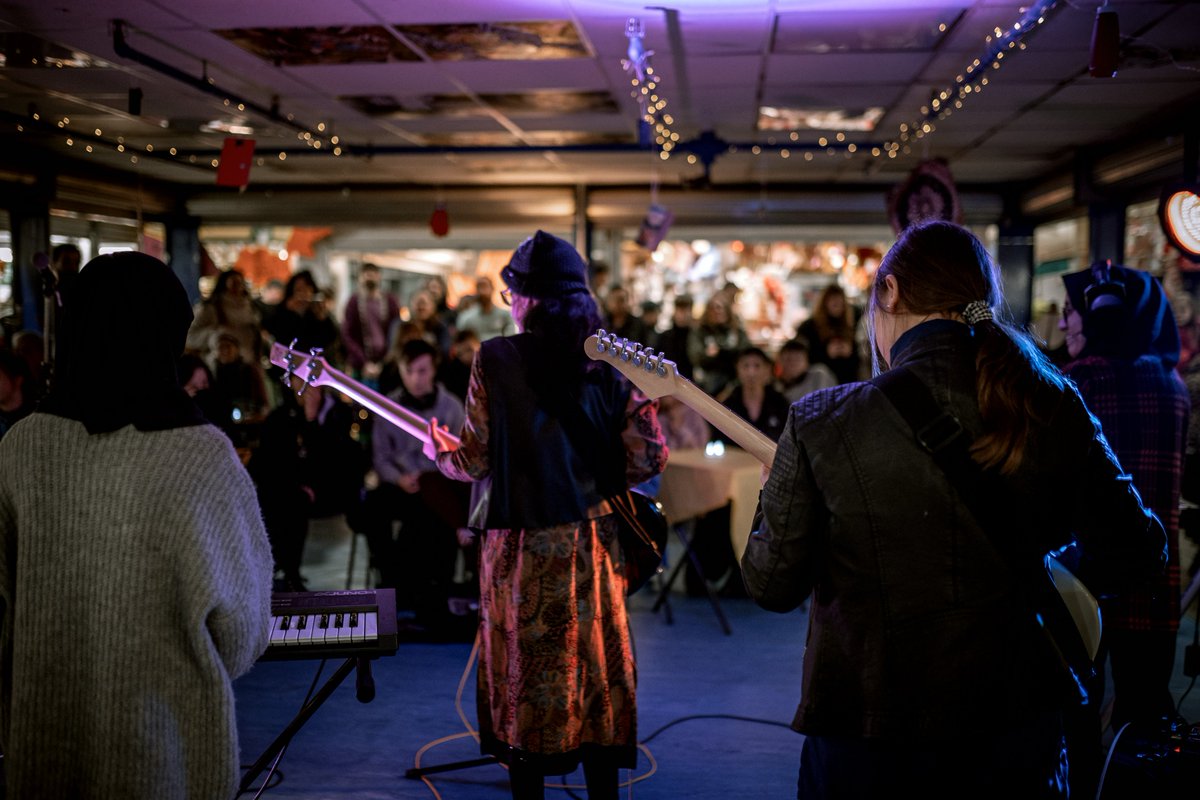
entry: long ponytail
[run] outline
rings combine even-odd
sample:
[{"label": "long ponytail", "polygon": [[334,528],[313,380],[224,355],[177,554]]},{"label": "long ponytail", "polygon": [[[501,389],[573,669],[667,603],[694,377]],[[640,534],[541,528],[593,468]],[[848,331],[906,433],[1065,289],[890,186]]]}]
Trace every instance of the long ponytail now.
[{"label": "long ponytail", "polygon": [[[972,327],[977,341],[977,398],[985,432],[970,446],[973,459],[983,467],[1010,474],[1018,470],[1025,456],[1025,444],[1032,425],[1046,421],[1057,408],[1067,383],[1026,334],[1002,320],[989,319],[976,322]],[[982,243],[967,229],[948,222],[935,221],[906,229],[883,259],[876,276],[871,312],[876,314],[879,291],[887,275],[894,275],[902,288],[902,303],[910,313],[921,315],[939,314],[960,315],[969,303],[984,301],[991,309],[1003,304],[996,266]]]},{"label": "long ponytail", "polygon": [[977,375],[977,399],[985,431],[970,447],[972,458],[984,468],[996,468],[1003,474],[1012,474],[1021,466],[1025,453],[1025,443],[1033,424],[1046,422],[1056,408],[1065,388],[1065,381],[1026,334],[1002,322],[988,320],[975,324],[974,330],[978,345],[976,361]]}]

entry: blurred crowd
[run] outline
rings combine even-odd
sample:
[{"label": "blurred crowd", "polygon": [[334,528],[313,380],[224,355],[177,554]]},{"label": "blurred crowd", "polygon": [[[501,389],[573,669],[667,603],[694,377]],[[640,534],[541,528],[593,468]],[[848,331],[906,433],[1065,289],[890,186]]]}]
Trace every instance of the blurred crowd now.
[{"label": "blurred crowd", "polygon": [[[358,267],[354,292],[340,307],[309,269],[295,272],[285,284],[275,280],[255,292],[236,268],[219,272],[209,295],[196,305],[186,351],[179,365],[180,380],[210,420],[229,435],[255,481],[274,550],[277,590],[304,590],[300,568],[310,518],[344,514],[354,530],[366,534],[378,584],[398,587],[400,607],[418,611],[435,627],[450,595],[472,590],[474,574],[473,538],[464,530],[470,496],[442,479],[414,442],[331,387],[308,387],[300,394],[282,383],[283,371],[268,362],[274,342],[306,353],[317,349],[330,366],[419,415],[461,425],[472,362],[484,339],[516,333],[505,299],[489,277],[478,276],[472,294],[449,306],[445,281],[436,275],[406,298],[387,291],[380,267],[367,262]],[[836,282],[823,287],[804,321],[776,348],[756,344],[737,315],[738,287],[729,282],[700,305],[689,294],[676,294],[667,303],[633,298],[628,287],[611,281],[610,271],[598,264],[591,278],[609,332],[662,352],[682,375],[776,441],[782,432],[789,405],[809,392],[871,377],[874,359],[867,342],[864,314]],[[11,335],[0,349],[0,435],[34,408],[45,385],[45,344],[41,333],[28,330]],[[725,437],[678,400],[666,396],[659,412],[671,449],[696,448]],[[697,541],[710,580],[723,581],[736,572],[719,512],[709,526],[701,519]],[[1200,397],[1200,359],[1185,326],[1184,359],[1178,366],[1197,408]],[[1197,458],[1200,423],[1191,424],[1184,499],[1200,500]],[[79,250],[66,244],[53,250],[50,266],[63,281],[79,270]],[[1061,367],[1070,361],[1060,336],[1052,357]],[[691,572],[689,585],[694,592],[703,577]],[[738,592],[740,582],[732,581],[727,591]],[[413,532],[432,530],[424,539]]]}]

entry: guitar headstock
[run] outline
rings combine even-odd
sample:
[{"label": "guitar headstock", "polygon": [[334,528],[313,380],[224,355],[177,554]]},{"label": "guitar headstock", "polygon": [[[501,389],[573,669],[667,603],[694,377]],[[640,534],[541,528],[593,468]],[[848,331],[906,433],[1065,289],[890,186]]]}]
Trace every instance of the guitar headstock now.
[{"label": "guitar headstock", "polygon": [[330,382],[324,379],[326,373],[330,369],[320,350],[315,348],[308,353],[294,349],[295,339],[290,347],[277,342],[271,345],[270,362],[274,365],[283,369],[285,373],[282,380],[284,386],[300,395],[311,385],[318,386]]},{"label": "guitar headstock", "polygon": [[677,387],[678,375],[675,362],[667,359],[662,351],[657,353],[637,342],[619,337],[600,329],[583,343],[585,352],[591,359],[605,361],[624,375],[651,399],[656,399],[674,392]]}]

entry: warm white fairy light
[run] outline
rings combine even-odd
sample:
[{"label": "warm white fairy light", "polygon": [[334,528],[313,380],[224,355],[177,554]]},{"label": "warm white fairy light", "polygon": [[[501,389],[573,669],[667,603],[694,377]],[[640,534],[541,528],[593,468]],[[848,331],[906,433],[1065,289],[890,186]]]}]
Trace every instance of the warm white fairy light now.
[{"label": "warm white fairy light", "polygon": [[[962,109],[964,100],[972,94],[979,94],[989,81],[985,74],[989,65],[992,71],[999,70],[1006,52],[1015,49],[1026,50],[1024,38],[1045,22],[1049,13],[1058,4],[1058,0],[1042,0],[1031,7],[1022,9],[1024,15],[1007,30],[996,26],[984,41],[988,48],[988,55],[974,59],[955,77],[953,85],[935,93],[928,105],[920,106],[918,121],[900,124],[897,138],[899,142],[907,142],[913,139],[921,139],[937,130],[931,119],[943,119],[951,114],[950,104],[955,109]],[[889,158],[896,158],[898,146],[893,142],[884,144]],[[903,153],[910,153],[912,148],[904,144]]]}]

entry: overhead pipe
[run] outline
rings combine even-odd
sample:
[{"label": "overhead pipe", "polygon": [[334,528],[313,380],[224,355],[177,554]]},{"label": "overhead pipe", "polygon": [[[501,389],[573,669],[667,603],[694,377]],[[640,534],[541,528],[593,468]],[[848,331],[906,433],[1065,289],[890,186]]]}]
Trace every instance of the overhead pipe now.
[{"label": "overhead pipe", "polygon": [[264,117],[302,132],[316,136],[313,129],[280,114],[277,105],[266,107],[218,88],[205,77],[196,77],[178,68],[134,48],[128,44],[125,35],[125,21],[116,18],[113,22],[113,47],[116,54],[126,59],[134,61],[155,71],[205,93],[239,105]]},{"label": "overhead pipe", "polygon": [[[302,147],[268,148],[263,150],[286,156],[352,156],[369,158],[376,155],[437,155],[533,152],[578,153],[604,152],[611,153],[640,153],[651,152],[659,148],[650,141],[641,142],[562,145],[436,146],[355,144],[343,143],[339,145],[340,152],[335,152],[333,147]],[[113,47],[117,55],[131,60],[207,94],[238,104],[257,114],[319,139],[323,138],[308,127],[280,114],[277,106],[266,107],[218,88],[206,78],[193,76],[129,45],[125,36],[125,21],[116,18],[113,22]],[[696,154],[708,178],[712,164],[718,156],[738,150],[803,151],[847,150],[851,145],[866,150],[884,146],[879,142],[837,143],[826,144],[787,142],[781,144],[756,142],[730,143],[719,138],[711,131],[705,131],[697,138],[677,143],[675,149]],[[178,158],[186,159],[190,156],[210,158],[221,151],[211,149],[179,149]]]},{"label": "overhead pipe", "polygon": [[[369,157],[391,155],[440,155],[535,152],[571,153],[608,152],[645,153],[660,149],[657,145],[632,142],[558,145],[475,145],[441,146],[351,144],[342,142],[340,156]],[[859,151],[883,146],[882,142],[831,142],[825,145],[787,141],[782,143],[742,142],[729,143],[714,135],[712,131],[705,131],[696,138],[676,143],[672,153],[676,150],[696,154],[700,161],[710,163],[718,156],[730,152],[751,151],[756,147],[763,151],[778,151],[785,150],[803,152],[846,151],[851,144]],[[337,156],[331,148],[289,147],[280,148],[264,147],[261,154],[281,153],[287,156]],[[179,149],[179,156],[209,156],[219,152],[211,149]]]}]

